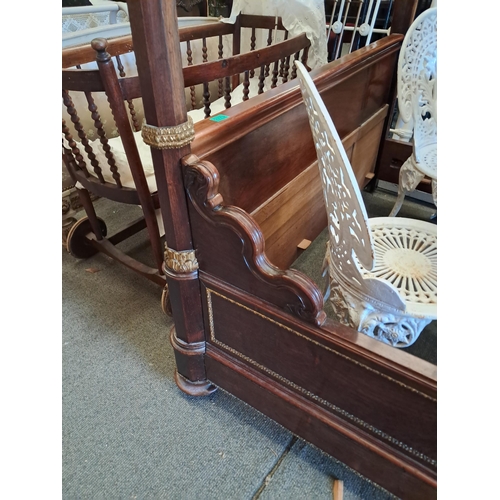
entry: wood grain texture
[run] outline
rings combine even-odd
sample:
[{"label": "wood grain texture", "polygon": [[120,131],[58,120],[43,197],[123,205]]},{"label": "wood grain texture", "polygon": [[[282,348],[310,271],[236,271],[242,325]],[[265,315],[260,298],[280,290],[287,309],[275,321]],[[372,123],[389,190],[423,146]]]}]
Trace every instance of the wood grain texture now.
[{"label": "wood grain texture", "polygon": [[[129,13],[146,120],[149,125],[160,127],[176,125],[186,122],[187,118],[181,60],[179,36],[176,19],[175,4],[167,0],[154,0],[146,2],[130,2]],[[186,202],[180,158],[184,155],[191,153],[189,144],[178,149],[151,149],[161,211],[164,224],[166,241],[169,248],[177,252],[192,250],[191,229]],[[204,342],[204,334],[199,283],[196,276],[189,279],[168,273],[167,280],[177,338],[186,345],[197,346]],[[199,381],[203,384],[206,379],[204,361],[203,349],[195,349],[194,354],[186,354],[186,350],[175,349],[178,371],[185,379],[187,385],[193,383],[193,394],[199,391]],[[155,64],[159,60],[163,60],[165,64]],[[166,23],[165,18],[172,21]]]},{"label": "wood grain texture", "polygon": [[312,241],[326,227],[327,218],[317,164],[313,164],[298,175],[267,201],[251,213],[261,229],[265,239],[266,254],[271,262],[281,269],[287,269],[299,254],[298,244],[305,239]]},{"label": "wood grain texture", "polygon": [[248,301],[245,293],[222,284],[204,272],[200,278],[210,292],[203,296],[211,310],[208,312],[210,337],[207,341],[239,357],[255,367],[265,367],[268,371],[278,375],[291,387],[301,387],[303,394],[314,395],[313,399],[318,401],[343,417],[352,425],[372,433],[388,444],[394,444],[402,453],[431,467],[435,467],[436,455],[436,397],[429,393],[428,383],[421,388],[412,380],[403,381],[399,370],[376,370],[361,349],[347,349],[338,342],[336,330],[323,330],[323,335],[300,326],[300,320],[289,319],[282,311],[281,318],[271,313],[271,308],[264,304],[260,307],[245,308]]},{"label": "wood grain texture", "polygon": [[436,498],[436,384],[432,377],[418,375],[391,359],[393,349],[355,332],[338,324],[320,329],[280,310],[259,298],[221,281],[206,273],[201,273],[207,333],[207,373],[210,380],[276,420],[296,434],[319,447],[402,498]]},{"label": "wood grain texture", "polygon": [[285,55],[291,55],[311,45],[305,34],[302,34],[281,43],[255,51],[247,52],[227,58],[186,67],[183,71],[185,86],[189,86],[223,77],[227,77],[241,73],[247,70],[256,68],[263,64],[269,64],[279,59]]},{"label": "wood grain texture", "polygon": [[[310,132],[306,129],[307,116],[298,85],[292,81],[223,112],[230,118],[220,122],[204,121],[197,124],[193,152],[202,159],[206,159],[216,165],[221,174],[220,191],[227,203],[237,205],[250,213],[316,160],[316,154]],[[391,77],[394,70],[401,40],[401,36],[394,36],[353,53],[343,59],[333,62],[317,71],[311,73],[342,138],[355,130],[386,104],[387,93],[383,87]],[[382,66],[383,69],[372,70],[372,66]],[[358,52],[365,53],[365,59],[359,57]],[[372,78],[379,80],[372,83]],[[370,98],[364,97],[368,93]]]},{"label": "wood grain texture", "polygon": [[353,431],[340,419],[336,418],[313,403],[308,399],[294,393],[257,370],[246,366],[238,360],[220,352],[208,345],[206,364],[208,377],[215,384],[244,401],[282,425],[296,435],[325,451],[400,498],[407,500],[431,500],[437,498],[436,477],[434,473],[418,468],[410,461],[394,457],[388,452],[372,445],[360,431]]},{"label": "wood grain texture", "polygon": [[[322,324],[326,318],[323,308],[323,297],[316,285],[305,274],[292,270],[281,271],[269,261],[264,251],[264,239],[258,226],[248,213],[237,207],[225,205],[219,191],[219,175],[214,166],[208,162],[201,162],[194,154],[183,159],[186,187],[190,203],[189,207],[197,258],[201,268],[243,289],[260,296],[284,309],[317,325]],[[208,232],[203,229],[208,227],[212,230]]]},{"label": "wood grain texture", "polygon": [[[300,252],[297,246],[303,239],[314,240],[326,226],[327,217],[317,163],[315,162],[300,173],[286,185],[253,211],[251,215],[259,225],[265,238],[267,257],[277,266],[283,269],[290,267],[291,263],[297,258]],[[360,187],[364,187],[367,181],[366,176],[374,170],[380,140],[387,110],[387,104],[360,126],[343,139],[343,143],[348,152],[348,156],[355,167],[356,178]]]},{"label": "wood grain texture", "polygon": [[[216,166],[220,174],[219,190],[227,205],[236,205],[252,215],[260,226],[266,241],[266,254],[272,263],[282,269],[288,268],[298,255],[296,246],[303,239],[314,240],[326,225],[326,216],[317,167],[312,168],[317,157],[299,87],[292,81],[252,99],[250,103],[244,102],[224,112],[229,118],[221,122],[197,123],[193,150],[200,158],[207,159]],[[360,186],[364,185],[366,175],[373,171],[387,106],[388,94],[402,36],[394,36],[359,51],[365,54],[364,60],[355,52],[312,73],[327,107],[332,114],[341,136],[345,143]],[[360,147],[355,149],[356,141],[361,141]]]}]

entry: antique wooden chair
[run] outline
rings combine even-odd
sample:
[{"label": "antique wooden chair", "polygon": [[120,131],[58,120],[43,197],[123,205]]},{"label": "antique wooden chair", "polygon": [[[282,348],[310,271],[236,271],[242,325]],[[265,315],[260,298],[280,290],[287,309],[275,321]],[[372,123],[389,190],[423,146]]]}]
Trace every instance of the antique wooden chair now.
[{"label": "antique wooden chair", "polygon": [[413,138],[413,147],[412,154],[401,167],[399,173],[399,183],[397,200],[389,216],[396,216],[402,205],[406,194],[415,190],[424,177],[432,179],[432,190],[433,200],[437,207],[437,8],[430,8],[418,16],[409,29],[405,37],[398,61],[398,85],[397,90],[399,115],[397,128],[390,130],[404,141]]},{"label": "antique wooden chair", "polygon": [[[79,64],[70,64],[62,72],[62,95],[67,114],[62,121],[63,143],[63,160],[74,183],[86,215],[75,223],[68,233],[66,244],[68,250],[74,257],[84,259],[98,252],[104,253],[157,284],[164,286],[162,305],[165,312],[169,311],[168,292],[162,267],[164,258],[162,237],[164,232],[163,225],[159,212],[159,204],[155,177],[151,160],[143,150],[149,151],[148,145],[135,140],[134,132],[139,131],[141,124],[133,102],[138,93],[125,95],[118,78],[118,71],[122,73],[121,60],[117,59],[119,67],[115,68],[111,55],[106,51],[107,43],[106,39],[95,39],[92,43],[99,69],[81,69]],[[108,235],[106,224],[97,214],[90,195],[109,199],[119,203],[141,206],[143,215],[136,220],[128,222],[112,235]],[[148,265],[133,258],[120,249],[119,244],[143,229],[147,229],[154,265]],[[75,106],[74,99],[83,95],[88,107]],[[86,111],[91,118],[95,128],[90,131],[83,116]],[[120,136],[110,138],[109,132],[114,126]],[[105,128],[104,115],[112,122]]]},{"label": "antique wooden chair", "polygon": [[340,322],[385,343],[398,347],[407,347],[414,343],[424,327],[437,317],[437,230],[434,224],[411,219],[385,217],[368,219],[362,198],[348,158],[337,131],[325,106],[311,78],[302,64],[296,60],[297,74],[309,117],[309,121],[315,144],[328,217],[329,241],[325,262],[328,266],[330,282],[331,304]]}]

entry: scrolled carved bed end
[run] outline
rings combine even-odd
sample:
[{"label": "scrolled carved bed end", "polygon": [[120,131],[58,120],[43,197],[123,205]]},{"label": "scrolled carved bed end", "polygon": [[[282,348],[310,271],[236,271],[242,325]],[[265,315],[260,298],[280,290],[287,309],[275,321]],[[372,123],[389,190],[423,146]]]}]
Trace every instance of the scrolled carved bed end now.
[{"label": "scrolled carved bed end", "polygon": [[271,303],[309,323],[320,326],[326,321],[326,314],[323,310],[323,296],[316,284],[303,273],[290,269],[284,270],[280,269],[270,262],[265,253],[265,242],[263,234],[255,220],[244,210],[236,206],[224,205],[222,196],[219,191],[219,174],[216,167],[208,161],[202,161],[193,153],[181,159],[184,170],[185,187],[191,204],[190,208],[193,236],[201,271],[216,277],[224,282],[254,294],[259,294]]}]

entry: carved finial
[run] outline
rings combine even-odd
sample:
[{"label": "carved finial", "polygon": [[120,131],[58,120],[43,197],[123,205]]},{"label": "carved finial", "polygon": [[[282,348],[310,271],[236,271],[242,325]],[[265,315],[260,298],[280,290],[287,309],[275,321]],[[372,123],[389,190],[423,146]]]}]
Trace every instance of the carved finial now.
[{"label": "carved finial", "polygon": [[106,50],[108,45],[108,41],[104,38],[96,38],[91,41],[91,45],[93,49],[98,53],[96,59],[99,61],[109,61],[111,58],[110,54]]}]

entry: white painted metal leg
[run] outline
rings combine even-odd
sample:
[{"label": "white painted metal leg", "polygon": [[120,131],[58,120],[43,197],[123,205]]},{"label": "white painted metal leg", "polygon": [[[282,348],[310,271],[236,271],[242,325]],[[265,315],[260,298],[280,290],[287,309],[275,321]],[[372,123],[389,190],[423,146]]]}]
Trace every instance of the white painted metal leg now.
[{"label": "white painted metal leg", "polygon": [[395,204],[389,216],[390,217],[396,216],[402,206],[406,194],[415,190],[418,185],[425,176],[418,170],[414,166],[414,160],[412,155],[402,166],[399,173],[399,179],[398,196]]}]

